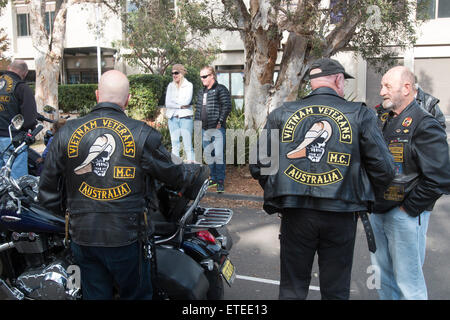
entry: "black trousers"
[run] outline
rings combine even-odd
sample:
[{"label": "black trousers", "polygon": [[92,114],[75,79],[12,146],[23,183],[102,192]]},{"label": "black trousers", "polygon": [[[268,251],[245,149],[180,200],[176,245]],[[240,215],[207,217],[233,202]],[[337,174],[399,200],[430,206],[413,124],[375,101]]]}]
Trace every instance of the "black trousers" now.
[{"label": "black trousers", "polygon": [[[95,247],[78,245],[72,242],[71,246],[74,257],[81,270],[81,284],[83,295],[83,300],[113,300],[113,287],[115,283],[118,287],[120,299],[127,300],[151,300],[153,293],[151,278],[150,262],[141,255],[141,262],[139,260],[139,250],[142,250],[137,242],[121,247]],[[141,263],[141,270],[138,265]]]},{"label": "black trousers", "polygon": [[351,272],[356,231],[357,219],[353,213],[333,212],[320,211],[308,209],[288,209],[283,212],[281,222],[280,249],[281,274],[279,299],[306,299],[311,279],[312,267],[316,251],[318,255],[320,290],[322,299],[349,299]]}]

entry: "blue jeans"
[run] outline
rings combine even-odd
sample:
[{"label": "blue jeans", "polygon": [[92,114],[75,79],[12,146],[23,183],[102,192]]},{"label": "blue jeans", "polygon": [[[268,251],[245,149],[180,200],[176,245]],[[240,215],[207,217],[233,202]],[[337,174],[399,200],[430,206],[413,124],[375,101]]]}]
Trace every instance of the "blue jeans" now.
[{"label": "blue jeans", "polygon": [[193,122],[192,118],[181,118],[173,117],[168,120],[168,125],[170,133],[171,139],[172,149],[172,153],[179,157],[180,155],[180,137],[182,137],[184,147],[184,151],[186,155],[187,160],[194,161],[194,153],[192,144]]},{"label": "blue jeans", "polygon": [[377,247],[375,254],[371,254],[371,260],[373,265],[378,267],[380,272],[380,282],[381,286],[378,290],[379,297],[383,300],[406,300],[427,300],[427,290],[424,276],[422,268],[425,260],[426,242],[426,234],[431,211],[423,211],[420,216],[420,226],[419,223],[419,217],[411,217],[397,206],[384,214],[371,214],[370,219],[374,233]]},{"label": "blue jeans", "polygon": [[202,141],[204,152],[204,157],[205,161],[209,166],[211,179],[216,182],[222,181],[223,182],[225,181],[225,177],[226,163],[225,157],[226,137],[226,131],[224,127],[219,129],[214,129],[202,130]]},{"label": "blue jeans", "polygon": [[[17,179],[23,176],[28,174],[28,147],[26,147],[17,157],[14,162],[12,168],[11,177]],[[10,152],[3,153],[9,145],[11,141],[9,137],[0,137],[0,154],[4,154],[0,159],[0,167],[4,166],[9,158]],[[11,146],[8,150],[12,151],[15,149]]]},{"label": "blue jeans", "polygon": [[[78,245],[72,242],[71,247],[76,262],[80,268],[81,274],[81,283],[83,299],[88,300],[109,300],[113,299],[113,285],[118,284],[120,299],[129,300],[148,300],[152,299],[153,292],[151,278],[150,262],[143,258],[143,249],[139,247],[138,242],[121,247],[95,247]],[[142,250],[141,263],[141,275],[139,265],[139,250]]]}]

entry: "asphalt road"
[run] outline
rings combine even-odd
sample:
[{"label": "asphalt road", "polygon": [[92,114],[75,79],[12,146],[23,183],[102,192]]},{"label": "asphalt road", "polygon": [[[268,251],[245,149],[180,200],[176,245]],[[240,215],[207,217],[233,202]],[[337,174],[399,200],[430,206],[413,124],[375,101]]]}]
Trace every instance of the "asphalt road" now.
[{"label": "asphalt road", "polygon": [[[230,257],[236,268],[237,277],[231,288],[225,285],[225,300],[278,300],[279,262],[279,244],[278,235],[280,219],[276,216],[270,216],[261,210],[239,208],[234,210],[234,215],[228,227],[234,242]],[[450,264],[450,221],[448,214],[450,210],[450,196],[444,196],[439,199],[431,216],[427,236],[427,250],[424,271],[427,283],[429,299],[434,300],[450,300],[450,274],[447,269]],[[359,220],[355,247],[351,286],[351,300],[378,300],[376,289],[370,289],[368,283],[373,284],[373,273],[370,269],[370,258],[364,231]],[[308,300],[320,300],[318,271],[317,260],[313,266],[310,290]]]}]

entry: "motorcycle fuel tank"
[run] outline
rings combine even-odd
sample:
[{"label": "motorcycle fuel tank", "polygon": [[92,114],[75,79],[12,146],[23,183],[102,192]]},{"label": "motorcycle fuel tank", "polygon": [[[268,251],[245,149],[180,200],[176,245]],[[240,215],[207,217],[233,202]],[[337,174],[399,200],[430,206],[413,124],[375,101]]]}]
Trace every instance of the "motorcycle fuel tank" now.
[{"label": "motorcycle fuel tank", "polygon": [[43,208],[33,204],[32,205],[22,206],[20,215],[14,206],[2,205],[0,209],[0,228],[20,232],[50,233],[59,233],[63,234],[65,230],[65,223],[64,219],[51,213]]}]

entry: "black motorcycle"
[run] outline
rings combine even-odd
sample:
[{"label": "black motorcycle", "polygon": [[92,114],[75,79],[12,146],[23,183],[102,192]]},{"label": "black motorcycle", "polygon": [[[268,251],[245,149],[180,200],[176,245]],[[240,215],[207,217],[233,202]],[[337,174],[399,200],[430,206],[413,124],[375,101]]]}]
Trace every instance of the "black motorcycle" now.
[{"label": "black motorcycle", "polygon": [[[43,129],[41,124],[34,131],[23,136],[22,141],[16,141],[17,147],[11,153],[7,162],[0,170],[0,299],[52,299],[82,299],[81,291],[79,267],[75,264],[69,247],[65,240],[65,219],[53,214],[37,204],[38,177],[28,175],[16,180],[10,177],[12,165],[17,155],[27,146],[34,142],[34,137]],[[225,226],[231,219],[233,212],[228,209],[199,207],[199,202],[205,194],[208,186],[207,172],[198,175],[199,192],[193,202],[180,196],[161,185],[153,185],[157,201],[150,201],[148,210],[154,231],[151,236],[152,249],[148,254],[154,258],[154,299],[223,299],[223,279],[231,286],[235,276],[235,269],[228,257],[231,241]],[[11,124],[18,130],[23,123],[23,119],[16,115]]]}]

